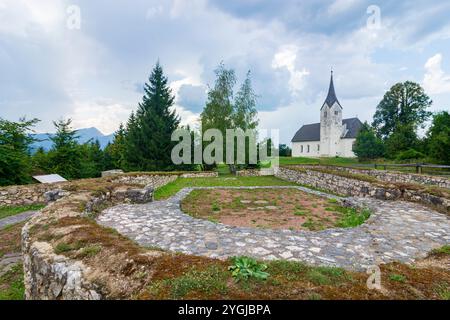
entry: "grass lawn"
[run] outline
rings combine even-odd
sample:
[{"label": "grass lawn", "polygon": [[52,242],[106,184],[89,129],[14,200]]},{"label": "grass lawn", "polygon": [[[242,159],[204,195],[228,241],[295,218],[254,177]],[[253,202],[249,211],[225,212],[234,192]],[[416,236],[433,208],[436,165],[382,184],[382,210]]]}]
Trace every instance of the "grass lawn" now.
[{"label": "grass lawn", "polygon": [[339,157],[329,158],[316,158],[296,157],[280,157],[279,162],[280,160],[280,165],[293,165],[306,164],[304,165],[310,164],[333,165],[339,165],[343,166],[347,165],[350,166],[356,164],[362,164],[355,158],[343,158]]},{"label": "grass lawn", "polygon": [[22,264],[17,264],[10,270],[7,273],[0,277],[0,300],[24,300],[24,290],[25,292],[23,277],[24,277]]},{"label": "grass lawn", "polygon": [[248,177],[221,176],[216,178],[180,178],[166,185],[159,188],[155,191],[155,200],[165,199],[175,194],[182,189],[186,187],[199,187],[222,186],[264,186],[287,185],[297,185],[294,183],[282,180],[272,176]]},{"label": "grass lawn", "polygon": [[42,209],[45,205],[25,205],[21,206],[0,206],[0,219],[19,214],[28,211],[34,211]]}]

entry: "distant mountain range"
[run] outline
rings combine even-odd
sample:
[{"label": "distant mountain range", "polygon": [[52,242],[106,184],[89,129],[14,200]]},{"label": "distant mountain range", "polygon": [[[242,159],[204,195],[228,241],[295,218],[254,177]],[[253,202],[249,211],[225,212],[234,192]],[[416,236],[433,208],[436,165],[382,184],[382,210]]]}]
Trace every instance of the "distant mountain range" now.
[{"label": "distant mountain range", "polygon": [[[113,141],[114,134],[106,135],[102,134],[97,128],[94,127],[90,128],[81,129],[77,130],[78,142],[82,144],[91,140],[93,141],[98,140],[102,149],[106,147],[108,143]],[[32,137],[38,141],[32,144],[31,148],[33,152],[42,146],[46,152],[52,148],[53,142],[49,139],[55,134],[47,133],[43,133],[41,134],[33,134]]]}]

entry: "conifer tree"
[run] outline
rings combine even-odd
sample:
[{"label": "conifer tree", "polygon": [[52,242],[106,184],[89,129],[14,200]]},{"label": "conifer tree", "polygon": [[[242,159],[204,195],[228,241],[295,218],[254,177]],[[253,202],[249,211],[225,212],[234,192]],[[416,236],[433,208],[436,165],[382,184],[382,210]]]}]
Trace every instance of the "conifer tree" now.
[{"label": "conifer tree", "polygon": [[176,143],[171,141],[171,136],[174,130],[178,127],[180,120],[176,113],[172,108],[174,103],[174,97],[168,84],[168,80],[164,73],[159,61],[154,68],[149,78],[148,82],[144,86],[144,95],[136,113],[131,115],[127,125],[126,142],[126,165],[128,170],[152,171],[157,170],[170,170],[174,168],[171,159],[171,151]]},{"label": "conifer tree", "polygon": [[81,170],[82,156],[77,139],[78,139],[77,132],[71,128],[72,119],[67,120],[61,120],[57,122],[53,122],[56,129],[55,135],[50,138],[53,142],[53,146],[49,153],[50,170],[54,173],[60,174],[62,176],[67,179],[76,179],[81,177]]}]

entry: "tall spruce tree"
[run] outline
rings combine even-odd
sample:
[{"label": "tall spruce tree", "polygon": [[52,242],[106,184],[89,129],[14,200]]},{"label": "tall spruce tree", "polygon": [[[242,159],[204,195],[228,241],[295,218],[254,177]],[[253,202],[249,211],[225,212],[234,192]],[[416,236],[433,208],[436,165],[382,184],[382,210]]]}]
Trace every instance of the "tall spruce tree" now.
[{"label": "tall spruce tree", "polygon": [[59,174],[67,179],[76,179],[82,177],[82,155],[78,141],[77,131],[72,129],[71,125],[72,119],[65,120],[61,120],[57,122],[53,122],[56,129],[55,135],[50,138],[53,142],[53,146],[49,153],[50,170],[54,173],[58,173]]},{"label": "tall spruce tree", "polygon": [[127,126],[126,143],[126,154],[125,154],[127,169],[132,170],[152,171],[159,170],[170,170],[174,168],[171,159],[171,151],[176,143],[171,141],[171,136],[174,130],[178,127],[180,120],[175,111],[171,109],[174,103],[174,97],[168,84],[168,80],[164,73],[159,61],[155,66],[149,78],[148,82],[144,86],[144,94],[142,102],[140,103],[136,114],[131,116]]}]

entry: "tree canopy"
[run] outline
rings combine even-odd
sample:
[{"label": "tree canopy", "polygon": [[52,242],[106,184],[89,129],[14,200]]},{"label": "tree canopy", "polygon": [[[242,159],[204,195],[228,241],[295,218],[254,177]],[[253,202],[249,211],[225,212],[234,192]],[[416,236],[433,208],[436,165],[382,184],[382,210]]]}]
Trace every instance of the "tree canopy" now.
[{"label": "tree canopy", "polygon": [[31,181],[31,171],[32,169],[29,154],[29,147],[34,140],[30,135],[32,129],[39,120],[35,119],[30,120],[20,119],[19,122],[13,122],[0,118],[0,185],[21,184],[27,183]]},{"label": "tree canopy", "polygon": [[416,130],[418,126],[423,126],[424,122],[430,117],[431,113],[427,109],[431,106],[432,101],[419,84],[409,81],[402,83],[398,83],[393,86],[385,94],[382,100],[378,105],[374,116],[373,125],[379,137],[386,139],[397,130],[400,126],[407,126]]},{"label": "tree canopy", "polygon": [[371,126],[366,122],[365,122],[362,127],[356,138],[356,140],[353,147],[353,151],[358,158],[365,159],[374,159],[380,157],[382,157],[384,152],[384,148],[382,140],[376,136],[375,132]]}]

